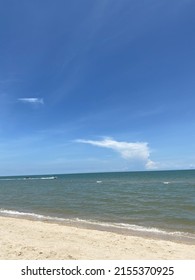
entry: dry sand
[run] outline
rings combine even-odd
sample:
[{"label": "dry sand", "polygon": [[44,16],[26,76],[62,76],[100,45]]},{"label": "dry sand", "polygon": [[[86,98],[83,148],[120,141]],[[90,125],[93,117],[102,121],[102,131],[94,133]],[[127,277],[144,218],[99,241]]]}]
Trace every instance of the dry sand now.
[{"label": "dry sand", "polygon": [[171,260],[188,259],[195,260],[195,245],[190,245],[162,240],[156,240],[140,237],[120,235],[120,234],[89,229],[84,229],[57,224],[53,224],[39,221],[34,221],[14,218],[0,217],[0,260],[16,260],[20,259],[27,260],[31,259],[35,260],[42,259],[61,260],[66,259],[83,260],[128,260],[126,259],[143,260],[160,259]]}]

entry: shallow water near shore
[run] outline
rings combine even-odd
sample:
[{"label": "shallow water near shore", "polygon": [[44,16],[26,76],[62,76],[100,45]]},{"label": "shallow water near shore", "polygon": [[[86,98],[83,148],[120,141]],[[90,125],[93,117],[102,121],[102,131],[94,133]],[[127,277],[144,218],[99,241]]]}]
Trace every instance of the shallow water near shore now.
[{"label": "shallow water near shore", "polygon": [[67,224],[81,226],[103,230],[119,232],[126,234],[132,234],[157,237],[165,239],[172,239],[195,243],[195,170],[189,170],[183,171],[178,171],[133,172],[124,172],[84,174],[27,176],[0,177],[0,215],[33,219]]}]

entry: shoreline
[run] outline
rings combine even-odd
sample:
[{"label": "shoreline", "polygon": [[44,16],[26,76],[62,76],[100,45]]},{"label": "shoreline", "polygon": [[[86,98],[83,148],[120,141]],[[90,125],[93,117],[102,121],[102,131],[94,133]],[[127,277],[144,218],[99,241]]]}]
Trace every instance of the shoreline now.
[{"label": "shoreline", "polygon": [[144,227],[144,226],[116,223],[100,221],[85,220],[77,218],[75,219],[68,218],[47,216],[40,214],[31,213],[27,213],[9,210],[0,211],[0,217],[10,218],[17,219],[22,219],[32,221],[45,222],[50,224],[54,224],[67,226],[74,227],[82,229],[95,230],[103,232],[107,232],[114,233],[121,235],[139,237],[152,239],[159,240],[171,241],[177,243],[188,244],[195,245],[195,234],[185,232],[173,231],[167,231],[163,229],[159,229],[154,227],[150,228]]},{"label": "shoreline", "polygon": [[118,260],[116,259],[125,260],[132,259],[139,260],[150,260],[148,259],[158,260],[162,259],[167,260],[195,259],[195,245],[179,242],[135,235],[129,235],[113,232],[88,228],[84,228],[74,225],[67,225],[60,223],[56,223],[19,218],[6,217],[0,216],[0,260],[29,259],[41,260],[45,259],[58,260],[88,260]]}]

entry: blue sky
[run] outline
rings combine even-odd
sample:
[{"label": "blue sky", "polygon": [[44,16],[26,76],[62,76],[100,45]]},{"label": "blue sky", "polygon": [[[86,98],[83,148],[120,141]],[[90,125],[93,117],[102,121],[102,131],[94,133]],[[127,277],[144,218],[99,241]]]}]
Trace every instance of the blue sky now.
[{"label": "blue sky", "polygon": [[195,16],[195,3],[191,0],[120,0],[85,0],[81,1],[47,0],[0,0],[0,175],[63,173],[113,171],[185,169],[195,168]]}]

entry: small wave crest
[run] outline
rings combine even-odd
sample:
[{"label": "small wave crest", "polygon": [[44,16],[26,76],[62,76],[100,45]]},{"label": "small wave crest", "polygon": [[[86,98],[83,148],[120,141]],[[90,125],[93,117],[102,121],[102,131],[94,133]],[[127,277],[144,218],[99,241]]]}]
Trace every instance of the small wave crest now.
[{"label": "small wave crest", "polygon": [[17,217],[21,217],[21,216],[25,217],[29,217],[33,218],[37,220],[48,220],[65,221],[65,219],[61,218],[53,217],[39,214],[26,212],[21,212],[12,210],[8,210],[0,209],[0,214],[2,214],[6,216]]},{"label": "small wave crest", "polygon": [[195,238],[195,237],[190,235],[190,234],[184,232],[174,231],[168,231],[160,229],[153,227],[146,227],[138,225],[122,223],[116,223],[106,222],[91,220],[86,220],[78,218],[72,218],[72,219],[56,217],[48,216],[34,213],[22,212],[17,211],[13,210],[0,209],[0,215],[4,216],[15,217],[23,217],[30,218],[36,220],[46,221],[57,222],[86,225],[89,226],[100,228],[106,228],[112,231],[113,230],[123,230],[132,232],[139,232],[164,236],[169,236],[181,238],[189,238],[194,240]]},{"label": "small wave crest", "polygon": [[28,213],[11,210],[8,210],[0,209],[0,213],[3,214],[11,216],[21,216],[32,217],[40,219],[46,218],[46,216],[41,215],[33,213]]},{"label": "small wave crest", "polygon": [[29,177],[21,178],[21,180],[50,180],[57,179],[57,177],[55,176],[50,176],[46,177]]},{"label": "small wave crest", "polygon": [[57,179],[57,177],[55,176],[52,176],[48,177],[42,177],[39,179],[46,180],[50,180]]},{"label": "small wave crest", "polygon": [[118,223],[107,223],[96,221],[84,220],[77,218],[76,220],[79,222],[84,223],[91,224],[99,226],[112,228],[128,230],[137,232],[141,232],[157,234],[175,236],[182,237],[188,237],[188,233],[180,232],[176,231],[172,231],[172,232],[167,231],[152,227],[146,227],[132,224]]},{"label": "small wave crest", "polygon": [[16,181],[31,180],[53,180],[58,178],[55,176],[49,176],[47,177],[28,177],[12,178],[0,178],[0,180],[5,181]]}]

